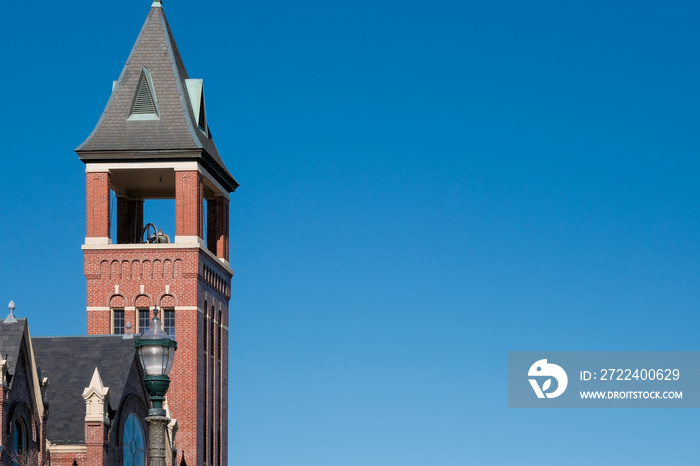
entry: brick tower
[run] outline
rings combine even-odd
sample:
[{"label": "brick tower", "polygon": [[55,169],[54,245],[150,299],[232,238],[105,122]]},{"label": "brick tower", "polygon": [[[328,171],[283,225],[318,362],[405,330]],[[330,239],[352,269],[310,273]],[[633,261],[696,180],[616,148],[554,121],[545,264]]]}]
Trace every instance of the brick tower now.
[{"label": "brick tower", "polygon": [[[228,311],[232,273],[229,262],[229,194],[239,186],[225,166],[212,139],[207,122],[202,80],[189,78],[159,0],[155,0],[96,127],[76,151],[86,166],[87,204],[87,224],[84,251],[84,267],[87,284],[87,334],[125,333],[129,321],[135,333],[143,333],[155,306],[162,309],[161,319],[178,344],[168,397],[171,414],[180,423],[176,439],[177,464],[202,465],[227,465]],[[150,228],[144,232],[144,204],[153,199],[175,199],[175,232],[172,240]],[[111,220],[115,207],[116,238],[111,237]]]}]

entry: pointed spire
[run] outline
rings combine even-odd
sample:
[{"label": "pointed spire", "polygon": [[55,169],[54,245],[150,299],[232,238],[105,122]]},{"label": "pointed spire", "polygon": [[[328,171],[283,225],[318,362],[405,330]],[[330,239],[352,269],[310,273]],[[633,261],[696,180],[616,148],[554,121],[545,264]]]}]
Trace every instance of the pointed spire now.
[{"label": "pointed spire", "polygon": [[88,388],[89,389],[93,389],[98,392],[100,393],[104,392],[105,388],[97,367],[96,367],[93,373],[90,384]]},{"label": "pointed spire", "polygon": [[161,5],[161,0],[156,0],[153,5],[129,56],[105,109],[92,132],[76,150],[82,162],[108,162],[121,163],[126,160],[131,163],[141,160],[168,162],[196,161],[206,170],[230,193],[239,186],[221,159],[208,127],[201,82],[186,84],[189,77]]},{"label": "pointed spire", "polygon": [[109,387],[104,387],[98,368],[96,366],[89,386],[85,388],[82,394],[86,404],[85,422],[109,422],[108,417],[107,408],[110,397]]}]

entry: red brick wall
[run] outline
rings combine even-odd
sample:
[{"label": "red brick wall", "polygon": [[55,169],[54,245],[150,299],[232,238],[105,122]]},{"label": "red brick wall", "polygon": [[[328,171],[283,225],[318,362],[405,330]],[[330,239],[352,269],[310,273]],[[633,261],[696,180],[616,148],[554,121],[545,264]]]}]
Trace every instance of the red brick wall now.
[{"label": "red brick wall", "polygon": [[[125,308],[125,320],[131,322],[135,329],[137,316],[132,308],[138,305],[175,307],[175,336],[178,346],[171,375],[172,382],[167,397],[173,417],[178,420],[179,428],[176,438],[179,465],[184,451],[187,464],[203,464],[209,435],[204,432],[204,416],[211,412],[216,424],[207,424],[216,427],[213,434],[217,437],[217,428],[221,431],[221,444],[216,447],[224,456],[218,464],[225,465],[228,406],[226,400],[228,348],[225,342],[221,352],[222,360],[218,362],[218,341],[211,365],[217,364],[219,376],[209,384],[205,378],[206,366],[201,363],[204,357],[204,334],[205,316],[194,307],[204,311],[206,301],[215,307],[217,315],[213,316],[215,324],[219,325],[217,312],[221,311],[221,320],[227,323],[231,275],[218,261],[199,248],[177,248],[155,245],[121,249],[110,247],[85,250],[85,274],[87,281],[87,307],[102,310],[89,310],[87,318],[88,334],[110,334],[111,324],[111,307]],[[205,389],[211,395],[206,397],[208,407],[204,405]],[[227,341],[227,332],[221,332],[223,342]],[[119,292],[115,294],[115,285],[119,285]],[[144,285],[143,294],[139,285]],[[166,295],[166,284],[170,290]]]},{"label": "red brick wall", "polygon": [[87,449],[87,465],[94,466],[107,465],[107,449],[108,445],[107,426],[102,422],[85,422],[85,442]]},{"label": "red brick wall", "polygon": [[87,215],[87,237],[110,237],[110,198],[109,177],[109,173],[86,173],[87,203],[86,207]]},{"label": "red brick wall", "polygon": [[203,237],[203,203],[204,195],[202,174],[197,171],[177,171],[176,174],[176,235],[181,236],[194,236]]},{"label": "red brick wall", "polygon": [[87,462],[87,453],[57,453],[55,452],[51,454],[51,466],[73,466],[75,461],[78,466],[92,466],[92,464]]},{"label": "red brick wall", "polygon": [[228,465],[228,406],[228,351],[229,347],[228,342],[229,333],[227,329],[229,324],[228,313],[228,307],[223,314],[222,325],[226,327],[222,329],[222,341],[221,378],[220,401],[221,433],[222,443],[220,447],[220,453],[222,460],[220,464],[224,466]]}]

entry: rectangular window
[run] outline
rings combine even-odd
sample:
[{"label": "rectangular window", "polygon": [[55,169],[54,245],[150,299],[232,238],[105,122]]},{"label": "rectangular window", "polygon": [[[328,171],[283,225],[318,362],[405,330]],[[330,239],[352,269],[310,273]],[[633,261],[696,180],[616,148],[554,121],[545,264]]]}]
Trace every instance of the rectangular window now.
[{"label": "rectangular window", "polygon": [[207,333],[208,325],[206,313],[203,318],[204,319],[203,332],[203,339],[204,351],[206,354],[207,350],[208,337]]},{"label": "rectangular window", "polygon": [[221,429],[217,429],[217,450],[216,454],[217,458],[216,464],[221,466]]},{"label": "rectangular window", "polygon": [[218,334],[217,333],[218,349],[218,359],[220,360],[222,356],[222,342],[223,344],[222,337],[223,334],[222,329],[222,324],[223,326],[222,318],[222,314],[223,313],[219,312],[219,321],[217,326],[217,330]]},{"label": "rectangular window", "polygon": [[146,308],[138,310],[138,333],[143,334],[149,330],[151,317],[149,309]]},{"label": "rectangular window", "polygon": [[171,309],[167,310],[163,310],[163,329],[171,338],[175,338],[175,311]]},{"label": "rectangular window", "polygon": [[125,320],[124,322],[125,317],[123,309],[113,309],[113,334],[124,334],[125,326]]},{"label": "rectangular window", "polygon": [[[205,412],[203,418],[203,423],[205,437],[208,430],[207,426],[208,422],[208,418],[207,414],[208,410],[207,399],[208,387],[205,387],[202,393],[203,393],[204,408]],[[207,380],[206,371],[208,365],[205,361],[205,380]],[[208,464],[206,455],[207,455],[206,448],[204,452],[205,456],[205,463]],[[205,359],[207,359],[206,356],[205,354]]]},{"label": "rectangular window", "polygon": [[215,338],[215,323],[213,318],[213,314],[212,313],[212,317],[210,320],[210,326],[211,324],[210,333],[210,353],[212,357],[214,356],[215,346],[214,340]]},{"label": "rectangular window", "polygon": [[209,449],[210,455],[210,461],[212,465],[214,462],[214,430],[212,429],[210,430]]}]

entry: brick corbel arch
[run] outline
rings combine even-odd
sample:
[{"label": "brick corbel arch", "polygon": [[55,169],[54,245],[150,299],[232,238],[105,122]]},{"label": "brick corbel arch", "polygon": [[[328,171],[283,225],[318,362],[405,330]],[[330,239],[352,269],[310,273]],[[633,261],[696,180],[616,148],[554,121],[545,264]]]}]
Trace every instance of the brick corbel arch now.
[{"label": "brick corbel arch", "polygon": [[159,296],[157,301],[160,308],[166,307],[170,307],[174,308],[177,304],[177,299],[174,293],[169,292],[165,292],[160,295]]},{"label": "brick corbel arch", "polygon": [[[152,305],[153,301],[151,294],[145,292],[143,293],[139,293],[134,299],[134,306],[137,308],[147,307],[150,309]],[[142,297],[146,299],[148,303],[139,303],[139,298],[143,298]]]},{"label": "brick corbel arch", "polygon": [[[120,292],[116,293],[112,293],[108,301],[110,309],[119,308],[124,308],[128,305],[128,301],[126,297],[123,292]],[[120,298],[122,300],[121,304],[115,304],[115,298],[118,299]]]}]

